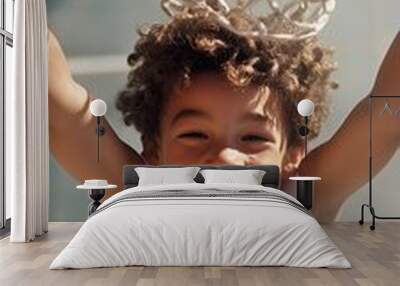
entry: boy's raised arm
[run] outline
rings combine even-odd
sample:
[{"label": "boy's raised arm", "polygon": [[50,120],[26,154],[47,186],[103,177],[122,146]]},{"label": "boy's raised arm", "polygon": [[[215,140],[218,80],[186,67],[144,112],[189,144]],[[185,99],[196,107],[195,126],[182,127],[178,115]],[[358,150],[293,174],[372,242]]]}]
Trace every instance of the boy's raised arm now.
[{"label": "boy's raised arm", "polygon": [[[313,150],[300,166],[300,172],[304,174],[321,176],[323,180],[316,185],[316,200],[315,213],[321,221],[330,221],[334,219],[341,206],[350,195],[368,182],[369,168],[369,148],[369,109],[368,98],[365,98],[356,106],[336,133],[328,142]],[[394,109],[392,114],[388,113],[381,115],[386,102],[393,107],[400,108],[400,98],[398,99],[374,99],[373,108],[373,115],[376,119],[373,124],[374,152],[373,169],[374,175],[380,171],[394,155],[400,144],[400,118]],[[400,96],[400,34],[398,34],[387,53],[378,73],[375,84],[371,92],[373,96]]]},{"label": "boy's raised arm", "polygon": [[71,73],[61,47],[53,33],[49,31],[48,38],[49,78],[49,127],[51,152],[63,168],[67,171],[76,179],[81,181],[85,179],[96,178],[107,179],[109,182],[114,183],[121,187],[122,183],[122,166],[125,164],[142,164],[143,162],[139,155],[133,150],[121,141],[105,121],[106,133],[101,139],[101,160],[97,164],[96,149],[96,140],[95,131],[96,121],[89,111],[90,98],[85,88],[81,86],[73,80]]}]

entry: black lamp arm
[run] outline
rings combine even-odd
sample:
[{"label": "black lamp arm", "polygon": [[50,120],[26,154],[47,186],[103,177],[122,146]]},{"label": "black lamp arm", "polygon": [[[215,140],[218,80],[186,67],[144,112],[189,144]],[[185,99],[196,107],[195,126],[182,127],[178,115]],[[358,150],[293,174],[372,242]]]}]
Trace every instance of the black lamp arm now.
[{"label": "black lamp arm", "polygon": [[308,150],[308,145],[307,147],[308,141],[307,143],[308,139],[309,130],[308,127],[309,119],[308,117],[304,117],[304,125],[300,126],[299,130],[299,134],[303,137],[304,137],[304,149],[305,157],[307,156]]},{"label": "black lamp arm", "polygon": [[100,136],[103,136],[105,134],[105,130],[104,126],[101,126],[101,117],[96,117],[96,127],[97,145],[97,162],[101,161],[100,160]]},{"label": "black lamp arm", "polygon": [[101,126],[101,117],[96,117],[96,135],[101,136],[103,136],[105,134],[105,130],[104,126]]},{"label": "black lamp arm", "polygon": [[307,116],[303,118],[305,119],[304,120],[306,132],[304,141],[305,145],[304,144],[305,152],[305,157],[307,157],[308,151],[308,135],[309,131],[308,126],[308,122],[309,120]]}]

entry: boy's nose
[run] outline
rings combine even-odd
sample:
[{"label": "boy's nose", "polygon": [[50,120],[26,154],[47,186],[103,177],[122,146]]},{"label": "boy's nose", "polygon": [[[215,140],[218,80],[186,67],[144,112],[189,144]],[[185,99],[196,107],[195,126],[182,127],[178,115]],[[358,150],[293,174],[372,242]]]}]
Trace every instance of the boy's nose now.
[{"label": "boy's nose", "polygon": [[225,148],[221,150],[220,150],[211,161],[210,164],[221,165],[246,165],[248,159],[246,155],[235,149],[229,148]]}]

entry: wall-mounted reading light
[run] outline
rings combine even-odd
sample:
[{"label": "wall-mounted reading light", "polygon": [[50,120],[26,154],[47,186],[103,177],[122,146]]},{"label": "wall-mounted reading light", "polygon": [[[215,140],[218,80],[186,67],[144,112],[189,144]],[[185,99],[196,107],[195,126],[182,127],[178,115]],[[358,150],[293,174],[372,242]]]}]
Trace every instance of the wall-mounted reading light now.
[{"label": "wall-mounted reading light", "polygon": [[101,120],[107,112],[107,105],[104,101],[100,99],[95,99],[97,100],[92,101],[90,105],[90,112],[95,118],[96,116],[96,126],[97,146],[97,162],[99,162],[100,158],[100,136],[102,136],[105,134],[105,130],[104,126],[101,125]]},{"label": "wall-mounted reading light", "polygon": [[304,125],[299,127],[299,134],[305,138],[304,142],[305,144],[305,158],[307,155],[308,150],[307,147],[307,139],[309,132],[308,125],[309,119],[309,117],[314,113],[315,107],[314,103],[310,100],[308,99],[304,99],[298,104],[297,109],[298,113],[303,117],[304,117]]}]

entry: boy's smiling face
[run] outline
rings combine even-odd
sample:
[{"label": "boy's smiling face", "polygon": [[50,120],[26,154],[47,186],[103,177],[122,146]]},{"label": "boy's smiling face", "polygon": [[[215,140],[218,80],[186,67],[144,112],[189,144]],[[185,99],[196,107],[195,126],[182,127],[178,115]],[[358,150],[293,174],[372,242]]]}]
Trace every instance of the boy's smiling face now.
[{"label": "boy's smiling face", "polygon": [[234,88],[224,77],[211,73],[206,73],[193,76],[189,86],[175,91],[166,102],[161,115],[160,126],[160,134],[157,142],[158,152],[147,150],[146,154],[154,154],[154,158],[147,158],[150,163],[157,164],[181,164],[185,165],[196,164],[235,165],[263,165],[267,164],[278,165],[285,172],[290,172],[300,163],[301,148],[288,148],[288,142],[284,112],[280,102],[267,88],[262,89],[251,87],[241,91]]},{"label": "boy's smiling face", "polygon": [[[133,125],[142,136],[143,156],[147,163],[154,164],[236,164],[240,165],[273,164],[281,167],[282,177],[296,170],[303,156],[303,144],[296,128],[304,121],[296,110],[297,103],[306,97],[316,104],[316,111],[309,121],[309,140],[316,137],[328,112],[327,94],[332,86],[330,76],[334,69],[331,50],[323,48],[316,37],[305,41],[276,41],[253,36],[245,36],[231,31],[211,17],[200,15],[191,18],[177,17],[165,25],[155,24],[139,35],[139,39],[127,60],[131,68],[126,86],[118,95],[117,107],[123,114],[125,125]],[[190,80],[190,85],[182,87],[180,82]]]}]

